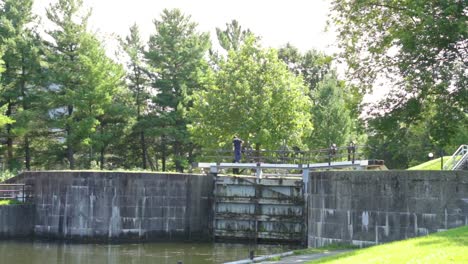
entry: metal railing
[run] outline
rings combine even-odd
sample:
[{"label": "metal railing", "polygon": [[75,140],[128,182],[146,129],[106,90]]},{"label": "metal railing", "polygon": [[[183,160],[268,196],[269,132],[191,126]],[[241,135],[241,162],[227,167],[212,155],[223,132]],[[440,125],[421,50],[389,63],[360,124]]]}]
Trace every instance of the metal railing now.
[{"label": "metal railing", "polygon": [[0,200],[16,200],[22,202],[30,202],[32,199],[32,185],[24,184],[0,184]]},{"label": "metal railing", "polygon": [[[347,161],[352,161],[364,159],[367,146],[359,145],[351,149],[349,146],[323,149],[310,150],[304,151],[297,149],[269,150],[260,150],[258,151],[251,148],[244,148],[241,152],[241,163],[258,163],[291,164],[332,163],[330,162]],[[216,150],[204,150],[199,156],[199,160],[205,162],[214,162],[218,163],[225,162],[234,162],[234,151],[226,149],[218,149]]]},{"label": "metal railing", "polygon": [[444,170],[456,170],[461,168],[464,164],[464,163],[468,161],[468,145],[461,145],[454,153],[445,163],[443,167]]}]

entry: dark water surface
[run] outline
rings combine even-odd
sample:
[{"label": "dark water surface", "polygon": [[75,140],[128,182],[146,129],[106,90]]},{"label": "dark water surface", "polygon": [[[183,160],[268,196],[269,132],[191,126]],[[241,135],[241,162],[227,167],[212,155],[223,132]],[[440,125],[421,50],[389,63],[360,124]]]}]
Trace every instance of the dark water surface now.
[{"label": "dark water surface", "polygon": [[185,264],[203,264],[220,263],[247,258],[250,250],[255,250],[255,255],[261,255],[278,253],[290,250],[292,246],[266,245],[230,244],[212,243],[157,243],[135,244],[74,244],[32,241],[0,241],[0,264],[7,264],[122,264],[177,264],[178,260]]}]

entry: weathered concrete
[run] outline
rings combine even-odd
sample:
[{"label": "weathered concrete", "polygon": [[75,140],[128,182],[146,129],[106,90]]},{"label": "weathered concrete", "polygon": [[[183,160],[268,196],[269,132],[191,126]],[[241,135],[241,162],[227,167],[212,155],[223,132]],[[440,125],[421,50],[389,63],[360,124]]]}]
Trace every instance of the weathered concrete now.
[{"label": "weathered concrete", "polygon": [[448,229],[468,224],[468,171],[344,171],[340,172],[311,172],[308,187],[308,246],[313,247],[322,246],[332,242],[349,242],[359,245],[369,245],[408,238]]},{"label": "weathered concrete", "polygon": [[28,237],[32,236],[34,227],[34,216],[35,210],[34,205],[30,204],[19,204],[17,205],[10,205],[0,206],[0,239]]},{"label": "weathered concrete", "polygon": [[16,177],[14,181],[33,185],[34,201],[36,205],[36,219],[34,227],[35,236],[41,237],[65,239],[118,241],[123,240],[138,241],[172,239],[184,239],[188,240],[207,239],[211,238],[209,225],[213,179],[205,175],[149,173],[91,172],[26,172]]},{"label": "weathered concrete", "polygon": [[305,216],[304,211],[303,184],[301,178],[293,179],[258,179],[250,177],[239,177],[221,176],[216,178],[215,186],[214,223],[214,232],[215,238],[223,240],[241,239],[253,241],[287,241],[304,242],[305,238]]}]

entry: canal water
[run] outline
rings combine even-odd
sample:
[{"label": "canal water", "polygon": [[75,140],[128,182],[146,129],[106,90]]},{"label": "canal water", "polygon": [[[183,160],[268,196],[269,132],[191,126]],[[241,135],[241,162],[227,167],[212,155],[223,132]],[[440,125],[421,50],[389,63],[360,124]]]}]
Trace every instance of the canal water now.
[{"label": "canal water", "polygon": [[156,243],[134,244],[76,244],[60,243],[37,241],[0,241],[0,263],[10,264],[177,264],[179,260],[184,264],[214,264],[248,258],[250,250],[255,250],[255,256],[285,252],[292,249],[292,246],[278,245],[258,245],[211,243]]}]

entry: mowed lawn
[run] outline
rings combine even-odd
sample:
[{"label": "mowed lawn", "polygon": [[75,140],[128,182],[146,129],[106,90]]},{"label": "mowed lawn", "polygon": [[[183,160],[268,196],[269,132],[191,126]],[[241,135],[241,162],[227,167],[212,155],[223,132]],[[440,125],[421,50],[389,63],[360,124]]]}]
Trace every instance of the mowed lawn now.
[{"label": "mowed lawn", "polygon": [[436,233],[427,236],[409,239],[356,250],[354,251],[313,261],[308,263],[393,263],[432,263],[436,264],[445,263],[468,263],[468,226],[467,226]]},{"label": "mowed lawn", "polygon": [[[441,163],[440,158],[437,158],[424,163],[418,165],[413,167],[408,168],[408,170],[441,170]],[[444,164],[452,157],[450,156],[446,156],[442,159],[444,160]]]}]

